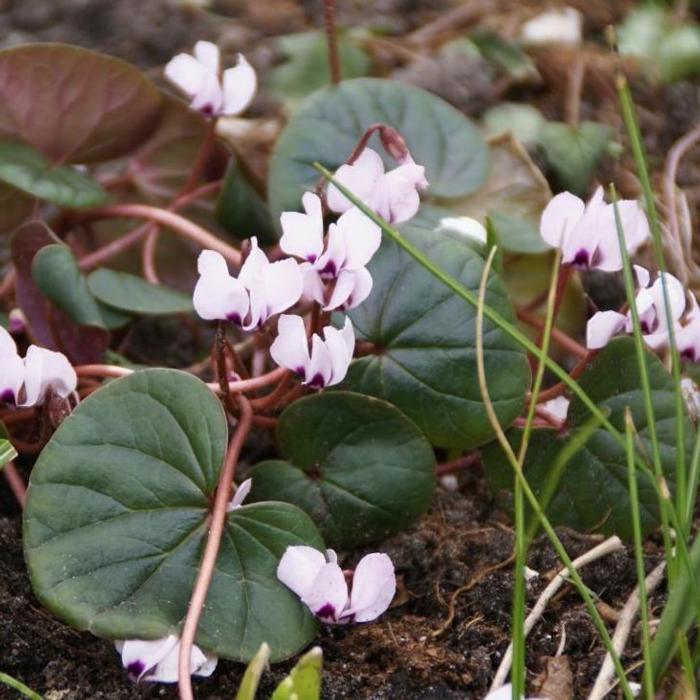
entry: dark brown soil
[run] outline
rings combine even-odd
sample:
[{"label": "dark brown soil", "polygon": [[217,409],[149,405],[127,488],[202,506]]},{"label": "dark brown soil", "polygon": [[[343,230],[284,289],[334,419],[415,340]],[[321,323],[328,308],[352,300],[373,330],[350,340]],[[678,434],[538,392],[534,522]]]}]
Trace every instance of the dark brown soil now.
[{"label": "dark brown soil", "polygon": [[[459,493],[438,492],[430,512],[410,531],[389,540],[377,548],[393,557],[400,583],[394,607],[375,624],[324,628],[317,639],[324,652],[324,698],[420,699],[483,698],[509,640],[512,576],[509,561],[513,543],[512,533],[479,474],[462,474]],[[51,700],[174,698],[178,695],[172,686],[134,685],[127,679],[111,643],[68,628],[41,609],[31,593],[21,550],[20,517],[14,505],[4,493],[0,514],[0,669],[18,678]],[[603,655],[594,629],[574,589],[565,589],[552,603],[528,640],[527,663],[533,687],[547,657],[555,655],[564,633],[563,652],[573,672],[575,697],[583,699],[597,672]],[[603,603],[620,609],[635,586],[634,565],[630,551],[609,556],[583,570],[584,581]],[[213,678],[197,681],[197,697],[209,700],[234,698],[243,668],[222,660]],[[557,567],[557,559],[546,541],[540,538],[532,549],[528,565],[541,574],[529,584],[528,603],[531,607]],[[596,544],[596,538],[562,531],[561,536],[570,554],[576,557]],[[284,663],[266,672],[260,697],[265,698],[289,668]],[[447,625],[454,591],[471,582],[476,584],[454,599],[453,621]],[[649,544],[648,568],[654,566],[660,554]],[[627,667],[636,661],[636,650],[622,660]],[[0,698],[14,698],[12,692],[0,687]],[[638,649],[635,638],[629,648]]]}]

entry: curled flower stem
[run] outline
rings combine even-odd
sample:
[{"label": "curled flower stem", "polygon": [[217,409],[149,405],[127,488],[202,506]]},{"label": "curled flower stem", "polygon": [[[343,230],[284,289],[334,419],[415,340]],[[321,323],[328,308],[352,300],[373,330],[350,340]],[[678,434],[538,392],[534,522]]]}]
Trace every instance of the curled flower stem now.
[{"label": "curled flower stem", "polygon": [[182,631],[179,654],[178,683],[180,700],[193,700],[193,695],[190,672],[190,659],[198,625],[212,578],[226,521],[226,508],[231,496],[231,490],[237,462],[243,445],[252,425],[253,417],[251,404],[244,396],[237,394],[235,398],[238,403],[240,418],[230,442],[217,487],[208,536],[202,560],[189,604]]},{"label": "curled flower stem", "polygon": [[282,377],[277,386],[268,395],[255,399],[251,399],[251,405],[256,412],[274,409],[286,394],[293,377],[292,371],[287,371]]},{"label": "curled flower stem", "polygon": [[[154,206],[134,203],[124,203],[93,209],[84,213],[79,219],[83,221],[110,218],[130,218],[145,219],[161,225],[190,240],[199,246],[217,251],[229,262],[236,266],[240,265],[241,255],[238,249],[226,243],[190,220],[171,211]],[[142,235],[147,235],[148,228]]]},{"label": "curled flower stem", "polygon": [[131,369],[114,365],[98,364],[89,364],[87,365],[81,365],[74,367],[74,369],[78,377],[119,377],[126,376],[134,372]]},{"label": "curled flower stem", "polygon": [[452,461],[441,463],[436,466],[436,476],[440,477],[460,471],[466,470],[481,464],[481,455],[477,450]]},{"label": "curled flower stem", "polygon": [[26,499],[26,486],[22,477],[19,473],[13,461],[6,464],[3,471],[6,480],[17,501],[22,509],[24,510]]},{"label": "curled flower stem", "polygon": [[335,0],[324,0],[324,26],[326,35],[331,82],[335,85],[340,83],[342,79],[337,42],[337,35],[335,23]]},{"label": "curled flower stem", "polygon": [[[552,328],[551,334],[552,340],[565,350],[579,358],[584,358],[588,357],[589,353],[588,349],[557,328]],[[523,308],[517,308],[517,317],[529,325],[541,330],[544,328],[544,320],[537,315]]]}]

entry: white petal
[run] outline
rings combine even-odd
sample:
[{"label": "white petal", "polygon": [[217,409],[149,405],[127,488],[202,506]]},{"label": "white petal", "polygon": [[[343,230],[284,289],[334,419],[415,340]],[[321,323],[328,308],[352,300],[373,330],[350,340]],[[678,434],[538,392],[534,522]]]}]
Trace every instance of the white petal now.
[{"label": "white petal", "polygon": [[[595,267],[604,271],[613,272],[623,268],[618,235],[614,204],[609,204],[602,209],[598,222],[600,234],[599,243],[599,255]],[[626,249],[630,256],[650,237],[647,217],[636,200],[620,200],[617,204]]]},{"label": "white petal", "polygon": [[665,307],[665,302],[663,290],[663,283],[665,282],[671,314],[671,321],[678,321],[685,310],[686,306],[686,295],[684,286],[677,278],[669,273],[661,273],[657,278],[649,290],[654,298],[654,304],[657,312],[658,324],[659,330],[667,330],[667,319]]},{"label": "white petal", "polygon": [[645,288],[649,286],[650,280],[650,274],[648,270],[642,266],[638,265],[633,265],[633,269],[635,274],[636,281],[639,288]]},{"label": "white petal", "polygon": [[427,188],[429,184],[425,176],[425,167],[417,164],[409,154],[401,165],[386,174],[393,173],[399,175],[409,181],[417,190],[421,191]]},{"label": "white petal", "polygon": [[576,227],[583,216],[585,208],[584,202],[578,197],[568,192],[564,192],[557,195],[548,203],[542,213],[540,224],[540,233],[545,242],[554,248],[561,247],[563,241]]},{"label": "white petal", "polygon": [[4,402],[13,405],[17,404],[19,397],[20,390],[24,381],[25,371],[25,364],[17,352],[15,342],[9,334],[4,328],[0,327],[0,403]]},{"label": "white petal", "polygon": [[280,366],[292,370],[305,379],[308,366],[310,360],[307,336],[303,320],[300,316],[292,315],[281,315],[278,321],[278,334],[270,348],[270,354],[273,360]]},{"label": "white petal", "polygon": [[650,237],[650,231],[648,221],[645,213],[637,200],[622,200],[618,202],[618,208],[625,236],[626,245],[628,253],[632,256]]},{"label": "white petal", "polygon": [[447,217],[440,219],[437,230],[437,232],[450,232],[455,233],[468,240],[473,240],[484,245],[487,240],[487,232],[484,226],[478,220],[465,216]]},{"label": "white petal", "polygon": [[223,71],[223,115],[237,115],[244,111],[250,104],[255,94],[257,87],[257,77],[255,71],[242,54],[238,54],[238,62],[236,66]]},{"label": "white petal", "polygon": [[213,116],[220,115],[223,105],[223,94],[219,78],[214,74],[205,71],[200,87],[192,99],[191,108],[206,115]]},{"label": "white petal", "polygon": [[310,263],[302,263],[299,267],[302,273],[303,281],[303,285],[302,298],[308,301],[314,301],[323,304],[325,295],[325,285],[318,272]]},{"label": "white petal", "polygon": [[562,421],[565,421],[568,414],[568,410],[570,402],[569,399],[563,396],[559,396],[543,403],[542,407],[552,415]]},{"label": "white petal", "polygon": [[644,342],[652,349],[657,351],[665,347],[669,344],[669,336],[667,331],[663,330],[654,333],[644,334],[643,337]]},{"label": "white petal", "polygon": [[0,356],[4,357],[11,354],[17,354],[16,342],[10,334],[4,327],[0,326]]},{"label": "white petal", "polygon": [[688,323],[682,327],[679,325],[674,329],[676,345],[679,353],[682,358],[695,362],[700,361],[700,317],[694,314],[689,317]]},{"label": "white petal", "polygon": [[237,487],[233,497],[227,507],[227,513],[241,506],[248,495],[252,487],[252,479],[250,478],[245,480]]},{"label": "white petal", "polygon": [[283,234],[280,240],[280,248],[286,253],[303,259],[312,263],[316,261],[323,251],[323,219],[321,201],[317,195],[311,192],[306,192],[303,196],[302,201],[306,213],[294,212],[283,212],[280,218]]},{"label": "white petal", "polygon": [[[384,173],[384,167],[382,159],[373,149],[365,148],[360,155],[352,165],[343,165],[336,171],[334,178],[338,181],[360,200],[368,203],[373,190],[377,181]],[[327,202],[330,209],[335,212],[342,213],[354,206],[332,183],[327,190]]]},{"label": "white petal", "polygon": [[[176,648],[179,640],[175,634],[156,640],[126,640],[116,644],[117,648],[121,653],[122,664],[133,680],[142,680],[148,673],[153,671],[162,660]],[[172,682],[177,681],[177,675],[173,680]]]},{"label": "white petal", "polygon": [[348,590],[344,575],[338,563],[326,563],[321,567],[306,594],[301,597],[302,601],[321,619],[327,622],[337,622],[340,618],[348,603]]},{"label": "white petal", "polygon": [[354,270],[366,265],[380,246],[382,236],[380,227],[370,219],[358,208],[354,207],[339,217],[337,224],[338,233],[344,237],[345,258],[342,265],[344,269]]},{"label": "white petal", "polygon": [[625,327],[626,316],[614,311],[597,312],[588,322],[586,332],[586,344],[589,349],[598,349],[604,347],[610,340],[615,335]]},{"label": "white petal", "polygon": [[354,331],[350,319],[346,317],[345,325],[342,331],[331,326],[325,327],[323,331],[325,342],[329,352],[331,361],[331,376],[326,386],[334,385],[342,381],[345,377],[353,355],[355,342]]},{"label": "white petal", "polygon": [[219,73],[220,53],[218,46],[212,42],[200,40],[195,43],[194,48],[194,57],[210,72],[215,75]]},{"label": "white petal", "polygon": [[318,388],[322,388],[328,385],[332,375],[332,362],[330,352],[327,346],[317,334],[313,334],[310,360],[307,369],[305,381],[303,383],[310,386]]},{"label": "white petal", "polygon": [[354,614],[354,622],[365,622],[373,620],[387,610],[395,594],[396,584],[393,562],[386,554],[378,553],[372,553],[362,558],[355,571],[353,579],[349,613]]},{"label": "white petal", "polygon": [[314,268],[318,271],[322,278],[331,278],[336,277],[343,268],[345,262],[346,252],[346,238],[343,232],[335,222],[329,226],[326,249],[314,264]]},{"label": "white petal", "polygon": [[370,272],[365,268],[361,268],[357,270],[343,270],[338,277],[329,301],[323,309],[327,311],[338,309],[345,311],[351,310],[361,304],[369,295],[373,286],[373,282]]},{"label": "white petal", "polygon": [[250,289],[251,309],[251,317],[247,324],[242,327],[247,330],[260,326],[266,322],[269,317],[286,310],[292,306],[300,299],[303,289],[303,275],[298,263],[293,259],[289,258],[268,265],[263,268],[258,279]]},{"label": "white petal", "polygon": [[[371,203],[377,214],[391,223],[400,223],[410,220],[418,211],[420,204],[420,198],[415,183],[401,174],[401,167],[385,174],[375,186]],[[408,166],[400,166],[404,168]]]},{"label": "white petal", "polygon": [[63,398],[75,391],[77,384],[77,377],[75,371],[66,357],[62,353],[31,345],[28,350],[25,359],[25,391],[24,400],[17,405],[25,406],[38,405],[44,402],[46,393],[50,389]]},{"label": "white petal", "polygon": [[169,61],[165,68],[165,77],[191,98],[198,94],[204,82],[207,71],[205,67],[191,55],[183,53],[177,55]]},{"label": "white petal", "polygon": [[326,559],[323,553],[311,547],[300,545],[296,546],[288,546],[277,567],[277,578],[301,598],[308,594],[316,577],[321,569],[326,563]]},{"label": "white petal", "polygon": [[214,251],[203,251],[200,255],[198,261],[198,269],[200,276],[193,294],[193,306],[200,317],[206,320],[231,320],[240,324],[248,312],[249,304],[248,295],[244,286],[228,273],[228,268],[224,259],[220,254]]},{"label": "white petal", "polygon": [[538,15],[525,23],[521,30],[521,40],[528,45],[538,45],[554,43],[576,45],[581,43],[583,18],[579,11],[569,6],[550,10]]},{"label": "white petal", "polygon": [[239,272],[238,279],[247,289],[251,289],[263,270],[270,264],[266,255],[259,246],[257,241],[257,237],[250,237],[251,248],[249,253]]}]

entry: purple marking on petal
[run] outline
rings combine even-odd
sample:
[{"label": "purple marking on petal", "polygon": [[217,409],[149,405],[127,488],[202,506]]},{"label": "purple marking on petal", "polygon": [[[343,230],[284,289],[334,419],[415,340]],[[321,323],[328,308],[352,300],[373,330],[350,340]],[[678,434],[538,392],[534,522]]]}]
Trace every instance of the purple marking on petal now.
[{"label": "purple marking on petal", "polygon": [[213,104],[209,103],[202,106],[199,111],[206,117],[210,117],[214,116],[214,109]]},{"label": "purple marking on petal", "polygon": [[330,259],[323,269],[318,272],[320,276],[325,279],[329,278],[333,278],[337,276],[337,268],[335,262]]},{"label": "purple marking on petal", "polygon": [[240,326],[242,321],[240,316],[237,312],[233,312],[227,315],[227,320],[228,320]]},{"label": "purple marking on petal", "polygon": [[651,333],[650,332],[649,324],[645,321],[640,321],[640,328],[642,333],[645,334]]},{"label": "purple marking on petal", "polygon": [[326,603],[319,609],[315,612],[316,616],[322,619],[327,620],[335,620],[336,613],[335,608],[332,604]]},{"label": "purple marking on petal", "polygon": [[307,254],[306,261],[307,261],[312,264],[316,261],[317,257],[316,254],[309,254],[308,256]]},{"label": "purple marking on petal", "polygon": [[143,673],[145,669],[145,665],[141,660],[136,660],[128,665],[127,670],[129,678],[133,681],[137,681]]},{"label": "purple marking on petal", "polygon": [[582,249],[577,252],[572,261],[572,264],[576,267],[580,269],[588,269],[590,265],[590,255],[588,251],[584,249]]},{"label": "purple marking on petal", "polygon": [[682,358],[692,362],[696,362],[696,354],[693,348],[688,348],[679,353]]},{"label": "purple marking on petal", "polygon": [[302,381],[304,381],[306,377],[306,372],[304,367],[298,367],[293,371],[300,377]]},{"label": "purple marking on petal", "polygon": [[320,373],[317,373],[311,380],[308,384],[309,387],[324,388],[325,384],[323,377]]},{"label": "purple marking on petal", "polygon": [[16,398],[14,392],[10,389],[6,389],[0,393],[0,401],[8,404],[15,405],[16,403]]}]

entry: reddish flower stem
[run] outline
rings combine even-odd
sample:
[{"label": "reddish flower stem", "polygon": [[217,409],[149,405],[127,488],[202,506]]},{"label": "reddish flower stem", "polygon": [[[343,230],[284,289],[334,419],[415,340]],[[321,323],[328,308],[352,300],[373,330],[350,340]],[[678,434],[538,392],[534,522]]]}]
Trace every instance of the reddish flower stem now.
[{"label": "reddish flower stem", "polygon": [[[583,358],[588,356],[588,351],[585,347],[557,328],[552,328],[551,333],[551,339],[561,347],[577,357]],[[545,320],[533,313],[519,306],[516,310],[518,318],[528,324],[540,330],[544,328]]]},{"label": "reddish flower stem", "polygon": [[24,510],[26,499],[26,486],[22,477],[19,473],[14,463],[11,461],[5,465],[3,472],[6,480],[21,508]]},{"label": "reddish flower stem", "polygon": [[[566,288],[574,270],[573,265],[563,264],[557,279],[557,285],[555,291],[555,296],[553,304],[552,317],[552,325],[556,322],[557,317],[563,301]],[[542,346],[543,342],[544,324],[536,339],[535,343],[538,347]]]},{"label": "reddish flower stem", "polygon": [[278,403],[284,396],[288,389],[293,377],[292,372],[287,371],[273,391],[265,396],[251,400],[251,404],[255,412],[274,409]]},{"label": "reddish flower stem", "polygon": [[[564,382],[560,382],[539,393],[538,398],[538,403],[542,403],[561,395],[567,390],[567,386]],[[581,376],[588,365],[597,352],[597,350],[591,350],[576,364],[569,374],[572,379],[577,379]],[[528,401],[532,399],[528,394]]]},{"label": "reddish flower stem", "polygon": [[335,23],[335,0],[324,0],[324,25],[326,36],[329,66],[331,81],[334,84],[339,84],[342,79],[337,41],[337,35]]},{"label": "reddish flower stem", "polygon": [[481,454],[477,451],[463,456],[457,459],[447,462],[441,463],[436,466],[436,476],[440,477],[477,466],[481,461]]},{"label": "reddish flower stem", "polygon": [[202,611],[213,575],[226,520],[226,508],[231,496],[231,491],[235,470],[241,449],[251,428],[253,415],[249,400],[237,393],[236,398],[240,412],[240,418],[232,437],[220,475],[210,522],[210,528],[202,560],[189,604],[182,631],[179,656],[178,681],[180,700],[193,700],[193,695],[190,672],[190,657]]}]

